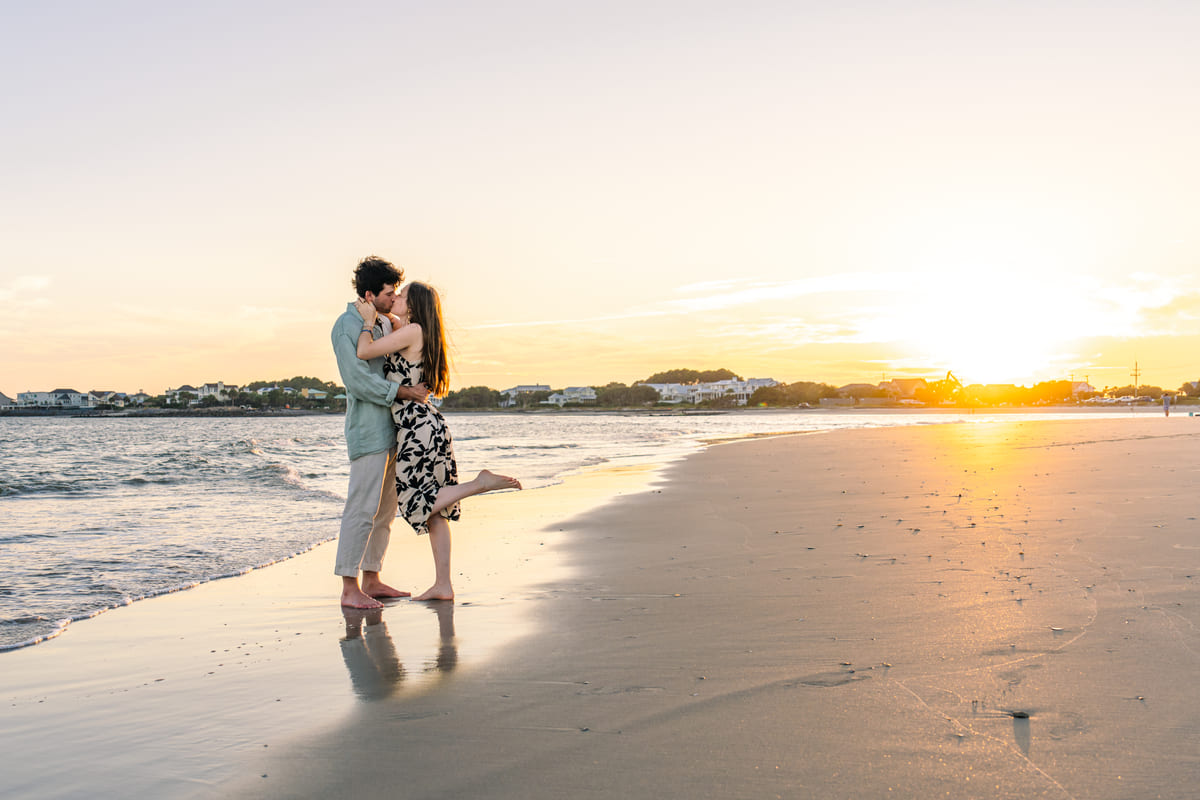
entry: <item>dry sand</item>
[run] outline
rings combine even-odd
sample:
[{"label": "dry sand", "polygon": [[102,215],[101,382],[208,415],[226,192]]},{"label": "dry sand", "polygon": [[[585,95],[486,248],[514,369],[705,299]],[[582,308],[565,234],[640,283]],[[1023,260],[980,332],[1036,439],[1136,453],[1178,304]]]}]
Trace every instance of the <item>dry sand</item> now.
[{"label": "dry sand", "polygon": [[[308,797],[389,795],[406,798],[713,797],[1192,798],[1200,781],[1200,528],[1195,485],[1200,472],[1200,421],[1190,417],[1131,419],[960,424],[788,437],[720,445],[667,468],[655,482],[629,494],[639,476],[592,475],[549,490],[475,499],[476,523],[456,525],[458,605],[397,602],[359,630],[332,604],[328,546],[267,570],[108,613],[49,643],[0,657],[6,722],[0,740],[6,798],[150,793],[154,796]],[[426,578],[428,555],[402,538],[388,563],[413,564],[413,588]]]}]

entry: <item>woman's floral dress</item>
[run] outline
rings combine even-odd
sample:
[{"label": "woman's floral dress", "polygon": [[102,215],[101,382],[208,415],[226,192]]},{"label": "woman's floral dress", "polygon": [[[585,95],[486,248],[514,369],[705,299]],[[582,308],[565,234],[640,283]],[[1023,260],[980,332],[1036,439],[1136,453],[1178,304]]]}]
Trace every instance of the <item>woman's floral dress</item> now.
[{"label": "woman's floral dress", "polygon": [[[392,406],[392,414],[396,427],[397,445],[396,478],[399,514],[405,518],[418,534],[428,534],[427,521],[439,490],[444,486],[458,484],[457,470],[451,437],[441,413],[432,404],[397,400]],[[422,381],[421,363],[413,364],[398,353],[387,355],[384,371],[386,378],[406,386],[414,386]],[[448,520],[459,520],[460,508],[457,503],[439,513]]]}]

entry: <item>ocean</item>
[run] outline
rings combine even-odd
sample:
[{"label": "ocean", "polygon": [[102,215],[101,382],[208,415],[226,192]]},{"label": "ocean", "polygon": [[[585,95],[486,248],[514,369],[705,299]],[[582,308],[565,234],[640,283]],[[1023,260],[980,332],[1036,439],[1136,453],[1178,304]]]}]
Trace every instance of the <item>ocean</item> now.
[{"label": "ocean", "polygon": [[[48,417],[0,417],[0,651],[36,644],[62,632],[71,623],[143,598],[184,589],[278,562],[336,537],[349,470],[340,415],[212,418]],[[648,413],[447,413],[461,477],[485,467],[519,477],[528,491],[544,488],[577,471],[603,465],[668,461],[685,455],[710,442],[766,434],[920,424],[985,424],[1014,414],[757,410],[710,414]],[[1127,412],[1036,413],[1036,418],[1130,416]]]}]

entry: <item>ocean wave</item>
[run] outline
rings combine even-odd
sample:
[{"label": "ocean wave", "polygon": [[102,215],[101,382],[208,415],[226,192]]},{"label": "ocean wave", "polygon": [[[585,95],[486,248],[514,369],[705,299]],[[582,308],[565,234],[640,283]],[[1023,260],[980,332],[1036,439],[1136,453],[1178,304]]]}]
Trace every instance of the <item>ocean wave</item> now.
[{"label": "ocean wave", "polygon": [[171,485],[180,483],[181,479],[170,477],[155,478],[137,477],[132,477],[121,480],[121,483],[132,486],[147,485]]},{"label": "ocean wave", "polygon": [[488,447],[489,450],[504,451],[521,451],[568,450],[581,448],[582,444],[569,442],[556,444],[537,443],[523,444],[519,443],[515,444],[498,444]]},{"label": "ocean wave", "polygon": [[311,485],[309,480],[317,480],[325,476],[321,473],[302,472],[294,466],[279,462],[268,462],[257,466],[256,470],[269,481],[281,488],[300,491],[303,497],[327,499],[344,502],[345,496]]},{"label": "ocean wave", "polygon": [[27,639],[12,643],[0,643],[0,652],[5,652],[35,645],[47,641],[56,637],[62,633],[73,620],[68,618],[59,620],[47,631],[35,635]]},{"label": "ocean wave", "polygon": [[241,568],[212,574],[207,576],[139,594],[127,593],[100,606],[82,610],[67,617],[52,619],[36,615],[28,615],[0,621],[0,625],[7,623],[14,626],[40,625],[41,629],[26,638],[11,642],[0,641],[0,652],[6,652],[36,645],[59,636],[74,622],[94,618],[107,611],[129,605],[142,600],[187,590],[214,581],[240,576],[299,556],[337,537],[327,537],[284,555]]},{"label": "ocean wave", "polygon": [[62,493],[63,494],[82,494],[94,489],[94,486],[80,481],[50,480],[21,483],[0,484],[0,497]]}]

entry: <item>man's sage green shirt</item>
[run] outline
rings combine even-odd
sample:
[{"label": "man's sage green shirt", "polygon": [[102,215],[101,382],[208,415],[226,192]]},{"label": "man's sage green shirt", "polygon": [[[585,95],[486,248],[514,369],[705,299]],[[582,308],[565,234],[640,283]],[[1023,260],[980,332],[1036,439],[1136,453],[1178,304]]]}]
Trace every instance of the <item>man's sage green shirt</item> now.
[{"label": "man's sage green shirt", "polygon": [[[346,312],[337,319],[331,333],[332,344],[341,378],[346,390],[347,404],[345,419],[345,433],[350,461],[365,455],[387,451],[397,443],[391,409],[399,384],[384,378],[384,356],[365,361],[356,357],[357,341],[365,323],[352,303],[348,303]],[[390,323],[382,316],[378,321],[372,336],[378,339],[382,332],[390,332]]]}]

